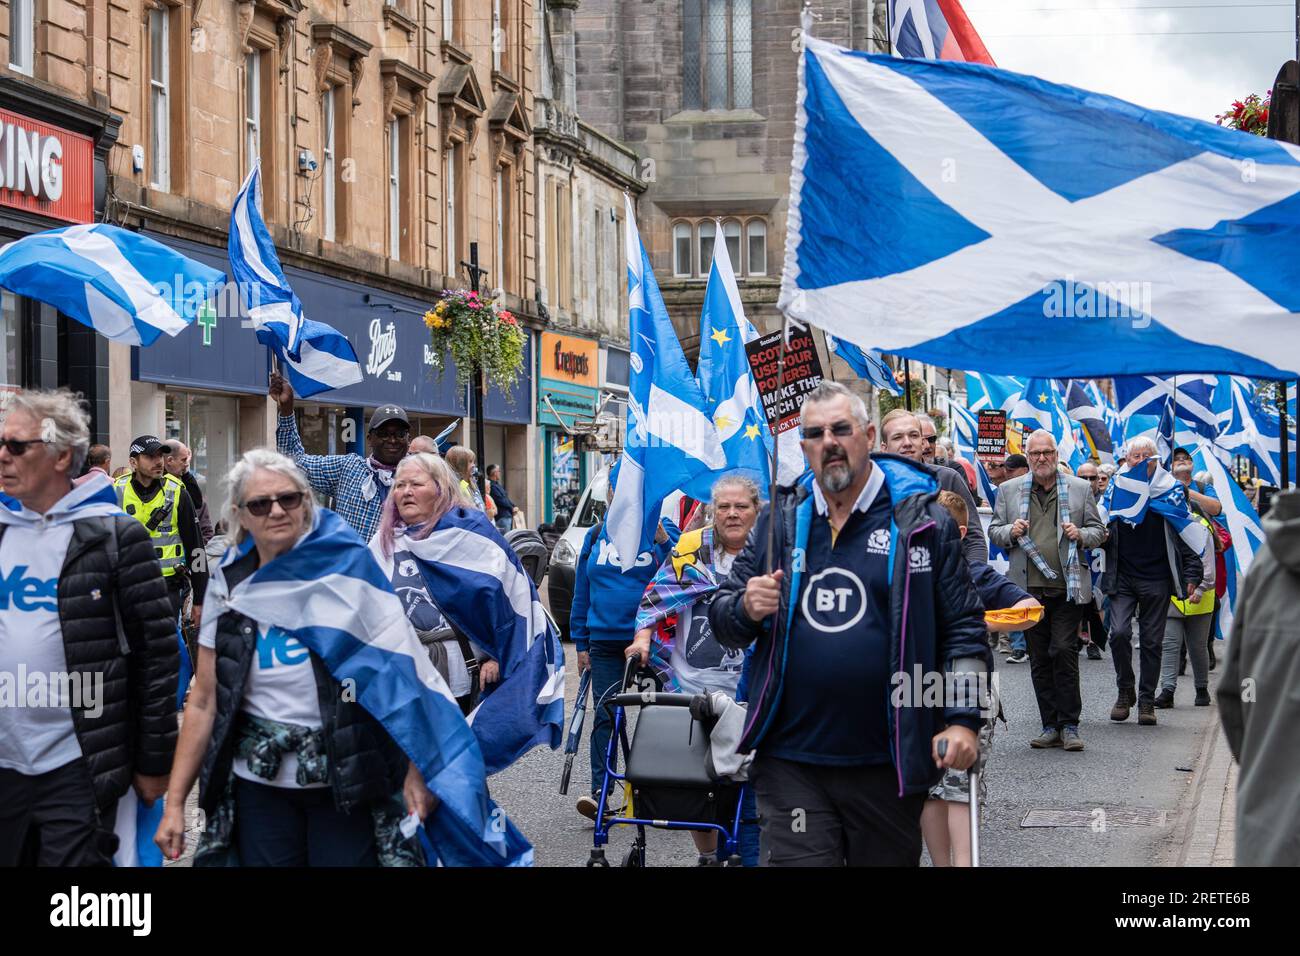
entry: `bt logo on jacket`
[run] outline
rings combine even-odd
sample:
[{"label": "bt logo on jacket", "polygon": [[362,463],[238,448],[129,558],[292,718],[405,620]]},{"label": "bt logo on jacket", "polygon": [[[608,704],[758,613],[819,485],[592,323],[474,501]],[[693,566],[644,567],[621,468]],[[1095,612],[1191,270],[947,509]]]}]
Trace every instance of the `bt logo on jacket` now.
[{"label": "bt logo on jacket", "polygon": [[44,580],[38,578],[27,576],[28,565],[16,565],[8,574],[0,578],[0,610],[9,610],[11,599],[15,610],[26,612],[57,612],[57,577]]}]

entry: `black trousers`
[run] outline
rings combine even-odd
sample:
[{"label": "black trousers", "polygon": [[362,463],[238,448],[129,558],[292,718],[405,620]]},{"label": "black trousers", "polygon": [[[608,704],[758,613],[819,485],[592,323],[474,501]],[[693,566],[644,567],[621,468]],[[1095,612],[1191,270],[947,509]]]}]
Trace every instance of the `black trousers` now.
[{"label": "black trousers", "polygon": [[1139,704],[1153,704],[1160,674],[1165,626],[1172,593],[1170,582],[1121,577],[1117,581],[1116,593],[1111,598],[1112,627],[1110,643],[1119,691],[1133,690],[1135,682],[1132,660],[1132,640],[1133,618],[1137,616],[1139,631],[1139,669],[1137,683],[1137,700]]},{"label": "black trousers", "polygon": [[1100,651],[1105,651],[1108,641],[1108,633],[1104,624],[1100,611],[1094,602],[1084,607],[1084,620],[1087,625],[1092,644]]},{"label": "black trousers", "polygon": [[1060,728],[1079,723],[1081,707],[1078,649],[1078,629],[1091,605],[1081,605],[1070,602],[1063,591],[1032,588],[1029,592],[1044,605],[1044,616],[1026,633],[1032,680],[1043,727]]},{"label": "black trousers", "polygon": [[79,758],[64,766],[40,775],[29,776],[10,769],[0,769],[0,866],[48,866],[71,867],[111,866],[118,839],[112,831],[113,818],[102,819],[96,804],[88,768],[83,759]]},{"label": "black trousers", "polygon": [[356,808],[345,814],[336,810],[332,787],[297,789],[260,784],[236,777],[234,782],[235,812],[235,836],[241,865],[272,867],[295,866],[379,866],[372,814],[367,807]]},{"label": "black trousers", "polygon": [[896,771],[892,766],[838,767],[804,764],[761,755],[756,758],[751,773],[757,800],[760,830],[760,866],[919,866],[922,846],[920,820],[926,796],[922,794],[899,797]]}]

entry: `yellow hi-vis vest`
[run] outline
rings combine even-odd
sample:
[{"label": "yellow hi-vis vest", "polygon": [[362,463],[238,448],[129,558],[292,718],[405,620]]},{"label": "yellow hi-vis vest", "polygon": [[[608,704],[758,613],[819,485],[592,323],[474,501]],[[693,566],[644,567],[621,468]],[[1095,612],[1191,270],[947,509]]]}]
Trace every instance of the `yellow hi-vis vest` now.
[{"label": "yellow hi-vis vest", "polygon": [[163,494],[155,494],[150,502],[140,500],[129,474],[115,480],[114,486],[119,506],[143,525],[152,538],[156,554],[162,566],[163,576],[173,576],[184,564],[184,547],[178,532],[178,498],[185,485],[179,479],[169,474],[164,474],[160,480]]},{"label": "yellow hi-vis vest", "polygon": [[[1172,604],[1185,616],[1209,614],[1213,612],[1215,605],[1215,588],[1210,588],[1203,596],[1200,602],[1194,603],[1176,597],[1171,597]],[[1206,527],[1213,539],[1214,533],[1209,524],[1204,518],[1199,518],[1200,522]]]}]

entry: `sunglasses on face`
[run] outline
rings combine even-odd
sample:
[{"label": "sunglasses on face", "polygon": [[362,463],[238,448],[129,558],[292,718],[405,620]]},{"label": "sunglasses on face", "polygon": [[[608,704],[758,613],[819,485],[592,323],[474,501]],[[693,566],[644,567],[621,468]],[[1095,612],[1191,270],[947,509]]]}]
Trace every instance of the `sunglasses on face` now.
[{"label": "sunglasses on face", "polygon": [[[850,437],[854,432],[854,424],[849,422],[838,422],[830,427],[831,434],[838,438]],[[815,441],[823,439],[826,429],[820,426],[810,426],[802,430],[802,439]]]},{"label": "sunglasses on face", "polygon": [[405,440],[409,434],[408,430],[403,429],[401,430],[389,430],[373,432],[375,438],[382,441]]},{"label": "sunglasses on face", "polygon": [[271,511],[274,504],[278,503],[285,512],[296,510],[301,506],[304,496],[303,492],[293,492],[274,496],[251,499],[241,506],[253,516],[262,517],[267,516]]},{"label": "sunglasses on face", "polygon": [[39,439],[26,440],[10,439],[0,439],[0,446],[3,446],[9,452],[11,456],[18,457],[24,455],[29,446],[39,444],[46,444],[46,441]]},{"label": "sunglasses on face", "polygon": [[924,439],[928,444],[932,445],[936,445],[938,440],[937,436],[929,436]]}]

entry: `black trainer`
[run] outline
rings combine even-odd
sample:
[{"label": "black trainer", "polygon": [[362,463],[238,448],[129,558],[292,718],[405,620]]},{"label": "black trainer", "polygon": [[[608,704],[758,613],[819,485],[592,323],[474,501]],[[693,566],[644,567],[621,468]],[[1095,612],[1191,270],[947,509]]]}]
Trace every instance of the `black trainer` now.
[{"label": "black trainer", "polygon": [[1195,706],[1210,706],[1211,702],[1207,687],[1198,687],[1196,690],[1196,695],[1194,703]]},{"label": "black trainer", "polygon": [[1154,701],[1154,707],[1162,709],[1168,709],[1174,707],[1174,692],[1164,687],[1156,697]]}]

